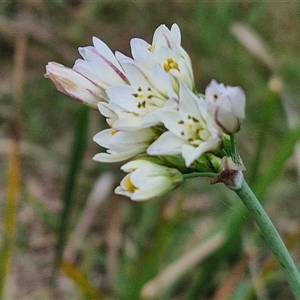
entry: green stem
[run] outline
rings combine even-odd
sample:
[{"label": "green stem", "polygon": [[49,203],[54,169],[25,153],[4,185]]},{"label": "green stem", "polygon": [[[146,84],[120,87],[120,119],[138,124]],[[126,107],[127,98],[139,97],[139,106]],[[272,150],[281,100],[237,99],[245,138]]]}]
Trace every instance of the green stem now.
[{"label": "green stem", "polygon": [[194,173],[183,174],[184,178],[187,179],[199,177],[208,177],[213,178],[218,174],[211,172],[192,172]]},{"label": "green stem", "polygon": [[243,181],[241,188],[235,191],[242,201],[247,208],[250,214],[255,220],[272,250],[274,255],[278,260],[284,272],[296,299],[300,300],[300,276],[298,271],[291,257],[280,236],[266,213],[258,200],[246,182],[247,181]]},{"label": "green stem", "polygon": [[236,149],[236,140],[234,135],[231,135],[230,137],[231,153],[232,151],[231,156],[234,163],[238,163],[238,159]]}]

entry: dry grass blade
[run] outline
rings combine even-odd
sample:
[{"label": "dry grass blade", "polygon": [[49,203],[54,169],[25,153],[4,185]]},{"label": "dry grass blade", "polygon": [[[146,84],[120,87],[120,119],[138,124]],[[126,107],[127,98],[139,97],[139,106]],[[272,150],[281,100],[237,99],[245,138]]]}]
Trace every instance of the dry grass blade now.
[{"label": "dry grass blade", "polygon": [[77,287],[80,288],[83,293],[88,296],[92,299],[102,300],[105,299],[104,295],[89,282],[81,271],[73,265],[65,261],[62,261],[60,265],[61,270],[70,278],[73,279],[76,284]]},{"label": "dry grass blade", "polygon": [[114,181],[114,177],[112,173],[107,172],[100,176],[95,183],[93,188],[87,200],[86,206],[75,228],[70,237],[65,249],[64,254],[64,260],[71,262],[74,262],[79,251],[84,244],[84,240],[87,233],[92,223],[99,211],[101,205],[111,192],[113,187]]},{"label": "dry grass blade", "polygon": [[49,41],[54,41],[54,36],[44,27],[44,23],[41,27],[40,23],[38,27],[36,21],[32,19],[32,14],[22,14],[13,20],[2,16],[0,18],[0,28],[3,33],[8,36],[14,36],[18,33],[17,35],[22,34],[33,37],[33,38],[44,43],[49,43]]},{"label": "dry grass blade", "polygon": [[168,286],[185,273],[192,268],[197,264],[203,260],[215,250],[219,248],[224,242],[225,238],[223,233],[219,233],[214,235],[207,240],[203,243],[196,247],[186,253],[173,263],[169,266],[153,279],[147,282],[142,289],[141,296],[146,299],[151,298],[159,297],[160,293]]},{"label": "dry grass blade", "polygon": [[241,279],[243,276],[246,270],[248,263],[248,256],[244,255],[237,263],[227,278],[222,284],[217,291],[213,298],[213,300],[225,299],[229,298],[232,293],[237,285],[237,284]]},{"label": "dry grass blade", "polygon": [[[282,90],[281,94],[280,94],[287,118],[289,128],[295,128],[299,123],[299,109],[298,105],[299,101],[299,95],[292,91],[287,88],[286,88]],[[295,163],[298,175],[298,182],[300,186],[300,142],[298,142],[295,146],[295,151],[294,155],[295,159]]]},{"label": "dry grass blade", "polygon": [[119,252],[122,245],[122,231],[123,225],[125,221],[124,214],[121,213],[124,207],[127,202],[121,200],[117,197],[111,199],[109,219],[106,232],[107,254],[107,273],[108,283],[113,286],[117,277],[119,266]]},{"label": "dry grass blade", "polygon": [[33,39],[51,48],[67,61],[77,57],[76,56],[75,51],[65,42],[55,35],[58,34],[52,31],[54,30],[49,30],[51,24],[47,23],[42,19],[38,19],[34,18],[32,14],[24,13],[16,16],[13,20],[3,16],[0,16],[0,30],[3,35],[10,39],[13,38],[17,38],[21,35],[24,35]]},{"label": "dry grass blade", "polygon": [[259,36],[251,29],[247,26],[243,24],[239,23],[235,23],[231,26],[231,30],[234,35],[245,48],[256,57],[260,59],[263,62],[272,70],[274,69],[274,60],[273,58],[267,49],[266,45],[265,44]]},{"label": "dry grass blade", "polygon": [[17,211],[19,198],[20,178],[20,144],[22,131],[21,116],[21,107],[23,95],[23,88],[25,69],[24,71],[27,49],[27,36],[23,35],[17,37],[15,41],[14,68],[13,73],[14,89],[13,93],[14,107],[14,117],[12,121],[12,140],[9,165],[7,200],[5,209],[4,232],[4,243],[1,250],[0,269],[0,298],[3,298],[6,277],[9,270],[11,258],[13,250],[15,236]]}]

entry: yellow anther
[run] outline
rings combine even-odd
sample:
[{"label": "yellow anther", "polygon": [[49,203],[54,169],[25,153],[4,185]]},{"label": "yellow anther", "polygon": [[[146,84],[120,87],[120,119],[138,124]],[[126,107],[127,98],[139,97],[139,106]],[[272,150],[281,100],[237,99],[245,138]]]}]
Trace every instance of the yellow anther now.
[{"label": "yellow anther", "polygon": [[134,185],[130,179],[130,177],[127,178],[125,184],[126,182],[126,187],[129,192],[134,192],[139,189],[135,186]]},{"label": "yellow anther", "polygon": [[171,69],[175,69],[179,71],[179,68],[178,63],[173,60],[174,59],[168,58],[166,62],[165,64],[164,62],[164,70],[167,72],[171,70]]},{"label": "yellow anther", "polygon": [[155,47],[152,45],[151,44],[148,48],[149,51],[152,52],[154,51]]},{"label": "yellow anther", "polygon": [[111,134],[112,136],[116,134],[117,132],[117,130],[113,129],[112,128]]}]

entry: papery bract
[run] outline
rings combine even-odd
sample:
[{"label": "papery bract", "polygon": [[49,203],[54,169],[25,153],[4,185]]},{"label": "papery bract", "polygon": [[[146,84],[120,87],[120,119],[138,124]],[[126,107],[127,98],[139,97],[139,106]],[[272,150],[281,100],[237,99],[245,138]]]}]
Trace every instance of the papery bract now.
[{"label": "papery bract", "polygon": [[244,180],[243,173],[241,172],[245,170],[245,168],[242,161],[239,156],[239,161],[235,163],[232,159],[231,157],[226,157],[226,156],[222,158],[220,166],[219,172],[216,176],[212,181],[211,183],[217,183],[221,182],[223,183],[229,188],[233,190],[239,190],[241,187]]}]

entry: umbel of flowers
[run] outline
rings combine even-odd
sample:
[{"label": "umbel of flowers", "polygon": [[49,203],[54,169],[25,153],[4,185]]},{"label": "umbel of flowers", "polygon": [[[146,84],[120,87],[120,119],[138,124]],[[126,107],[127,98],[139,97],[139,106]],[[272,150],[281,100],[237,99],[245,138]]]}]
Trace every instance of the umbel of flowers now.
[{"label": "umbel of flowers", "polygon": [[180,30],[177,24],[173,24],[170,30],[163,24],[156,29],[151,45],[140,38],[133,38],[130,42],[132,57],[128,57],[119,52],[113,53],[105,43],[97,38],[93,37],[93,46],[78,48],[82,58],[76,61],[72,69],[51,61],[46,67],[46,77],[51,79],[58,89],[64,93],[99,111],[106,119],[108,127],[94,136],[94,141],[107,150],[94,156],[95,160],[101,162],[114,162],[127,161],[120,169],[128,173],[114,192],[130,197],[132,200],[143,201],[164,194],[179,185],[184,179],[192,174],[214,174],[214,182],[223,182],[232,189],[240,189],[243,179],[242,172],[243,166],[234,146],[234,134],[238,132],[244,119],[245,103],[245,92],[239,87],[226,86],[214,80],[210,82],[202,95],[196,90],[190,57],[182,47]]}]

